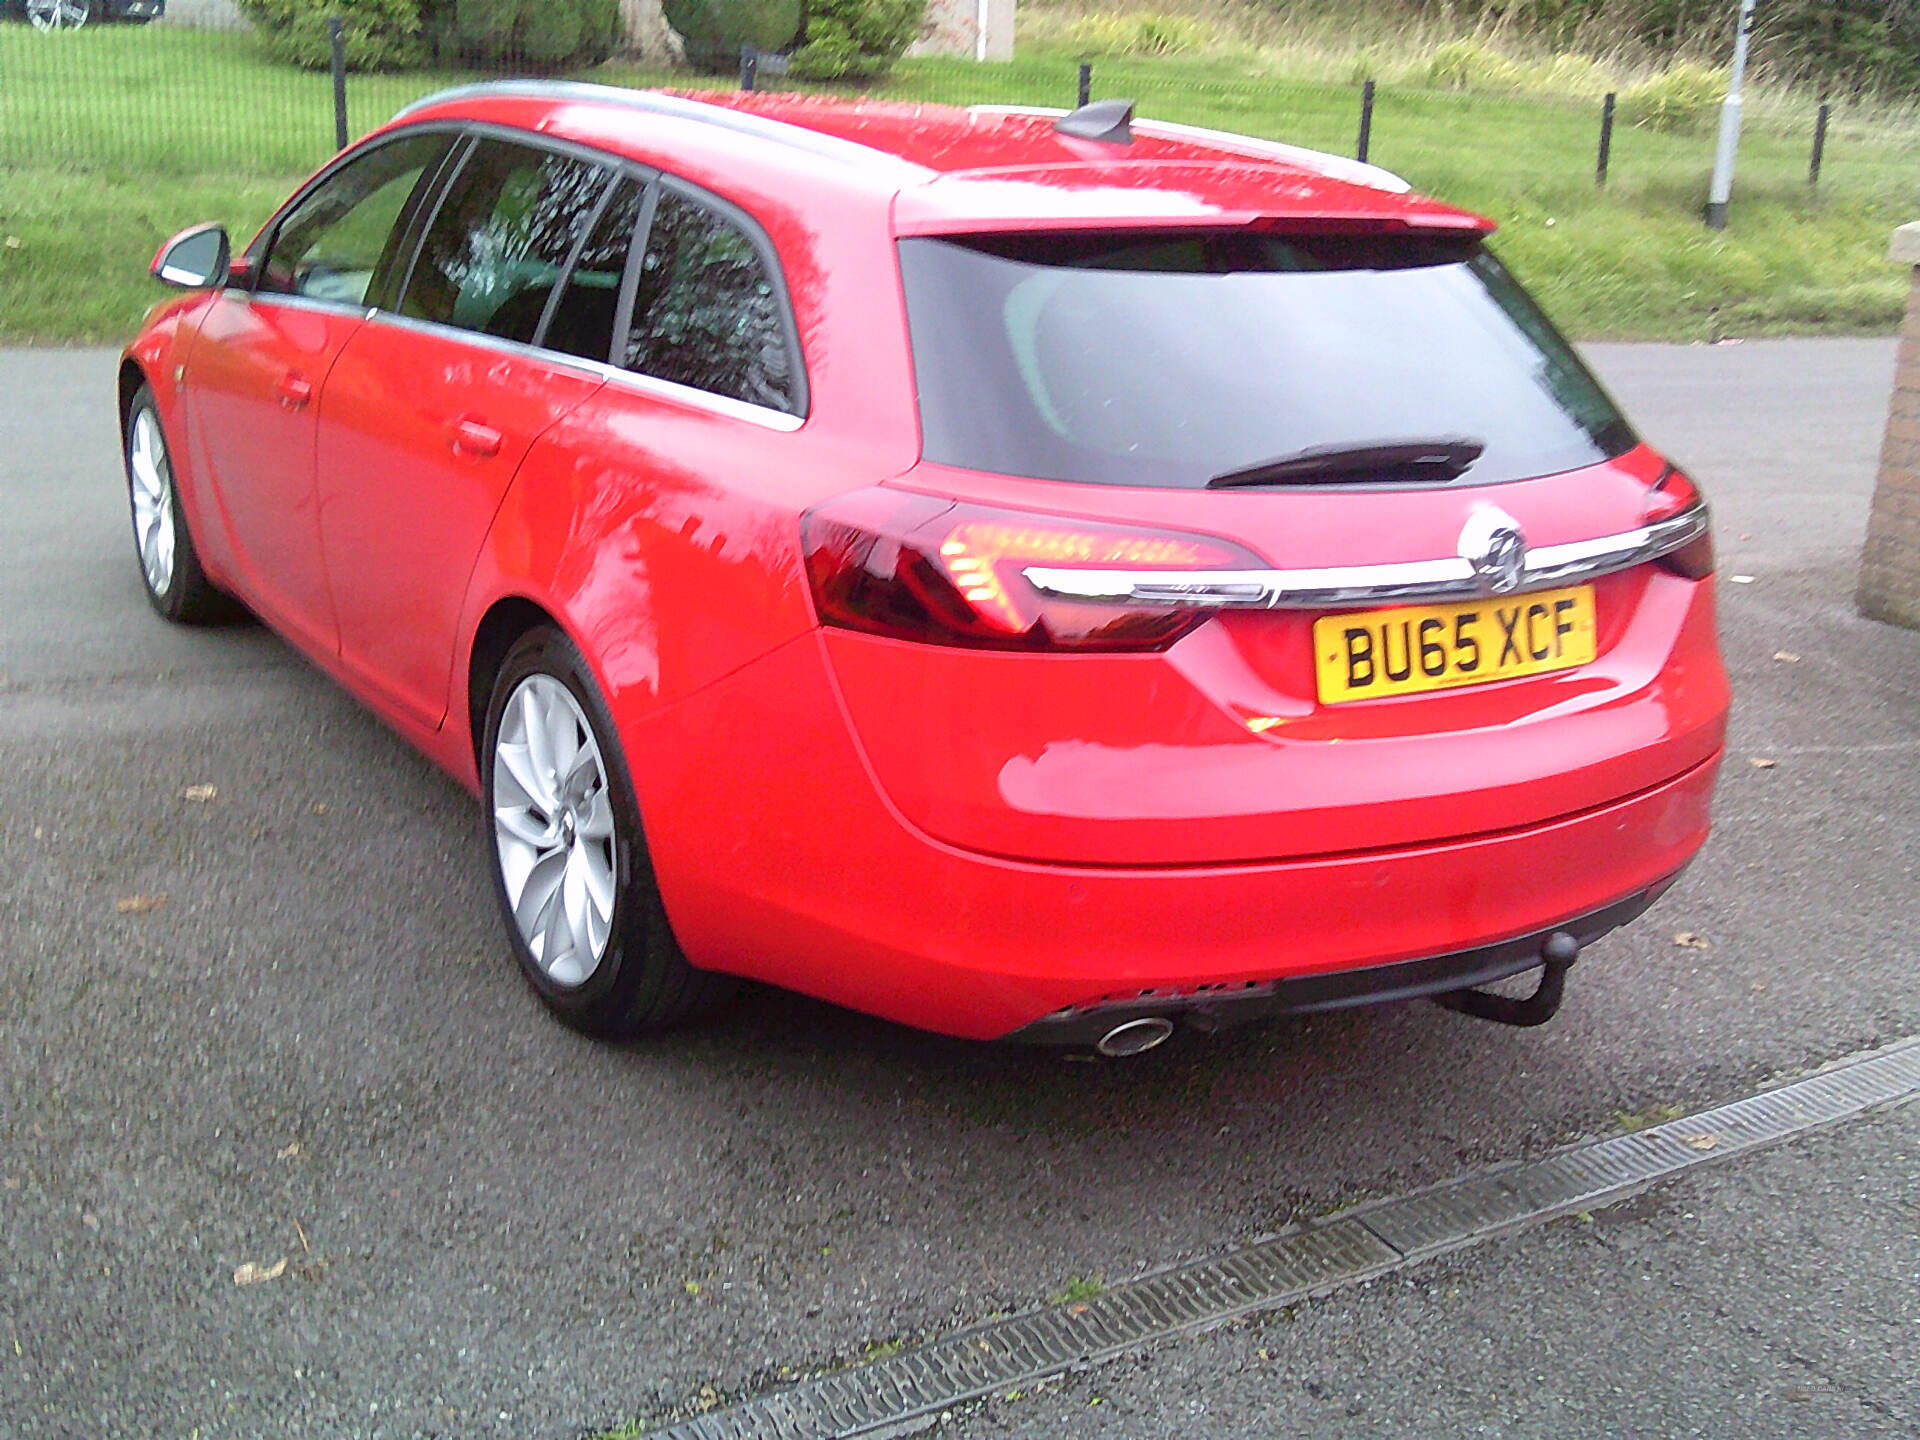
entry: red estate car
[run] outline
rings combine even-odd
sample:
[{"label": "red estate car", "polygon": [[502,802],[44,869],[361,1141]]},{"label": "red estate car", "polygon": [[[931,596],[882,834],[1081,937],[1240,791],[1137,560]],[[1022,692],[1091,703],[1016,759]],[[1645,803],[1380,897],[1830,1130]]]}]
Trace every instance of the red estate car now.
[{"label": "red estate car", "polygon": [[[461,89],[418,104],[324,168],[232,259],[224,232],[203,226],[162,248],[154,274],[191,292],[155,309],[119,375],[135,539],[154,607],[187,622],[235,596],[481,798],[506,933],[533,986],[565,1021],[606,1036],[670,1024],[749,976],[934,1031],[1142,1051],[1175,1027],[1417,995],[1520,1024],[1547,1017],[1578,947],[1644,910],[1703,844],[1729,698],[1716,643],[1707,509],[1689,479],[1646,445],[1483,243],[1491,226],[1365,165],[1267,142],[1136,119],[1116,101],[1060,113],[851,103],[787,95],[684,96],[523,81]],[[1538,967],[1529,1001],[1477,988]]]}]

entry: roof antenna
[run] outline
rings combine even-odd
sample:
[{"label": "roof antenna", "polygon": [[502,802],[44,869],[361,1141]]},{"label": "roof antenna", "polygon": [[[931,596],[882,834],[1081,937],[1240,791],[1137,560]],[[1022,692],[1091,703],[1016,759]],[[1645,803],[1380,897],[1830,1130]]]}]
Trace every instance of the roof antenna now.
[{"label": "roof antenna", "polygon": [[1121,99],[1110,99],[1085,104],[1055,121],[1054,129],[1059,133],[1080,139],[1116,145],[1129,145],[1132,141],[1131,123],[1134,110],[1134,101]]}]

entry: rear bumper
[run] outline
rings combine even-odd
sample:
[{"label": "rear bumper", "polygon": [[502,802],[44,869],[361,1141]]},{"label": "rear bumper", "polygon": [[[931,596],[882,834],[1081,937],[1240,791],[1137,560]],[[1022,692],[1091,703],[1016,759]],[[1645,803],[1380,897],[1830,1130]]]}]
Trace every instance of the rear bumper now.
[{"label": "rear bumper", "polygon": [[[1500,948],[1641,900],[1685,865],[1705,840],[1717,755],[1639,793],[1557,820],[1440,842],[1251,865],[1074,866],[1010,860],[959,849],[923,833],[891,805],[862,756],[833,692],[817,637],[802,637],[624,734],[630,756],[727,755],[734,763],[716,766],[635,764],[653,861],[673,931],[693,963],[783,986],[918,1027],[975,1039],[1000,1039],[1064,1010],[1088,1010],[1159,993],[1289,985],[1288,996],[1383,998],[1420,983],[1432,958],[1500,951],[1484,962],[1496,968],[1514,959]],[[1431,989],[1453,989],[1481,978],[1442,966]],[[1415,961],[1404,985],[1364,972]]]},{"label": "rear bumper", "polygon": [[1437,956],[1226,989],[1161,993],[1087,1007],[1070,1007],[1043,1017],[1006,1037],[1011,1042],[1053,1046],[1091,1047],[1115,1028],[1137,1020],[1160,1018],[1208,1031],[1278,1015],[1307,1013],[1424,997],[1487,984],[1539,967],[1546,939],[1559,932],[1571,935],[1583,949],[1606,933],[1637,918],[1677,880],[1677,874],[1623,901],[1532,934]]}]

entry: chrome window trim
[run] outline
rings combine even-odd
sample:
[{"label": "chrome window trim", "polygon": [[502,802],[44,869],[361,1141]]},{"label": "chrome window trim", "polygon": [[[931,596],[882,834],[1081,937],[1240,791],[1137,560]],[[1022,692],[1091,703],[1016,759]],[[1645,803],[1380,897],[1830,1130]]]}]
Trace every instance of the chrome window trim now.
[{"label": "chrome window trim", "polygon": [[[1499,597],[1481,582],[1468,559],[1456,556],[1420,561],[1315,569],[1165,571],[1026,567],[1022,574],[1044,596],[1070,600],[1225,609],[1340,609],[1419,601],[1438,602]],[[1518,594],[1594,580],[1679,550],[1708,532],[1708,507],[1698,503],[1676,515],[1627,532],[1529,550],[1521,583],[1508,593]]]},{"label": "chrome window trim", "polygon": [[255,291],[236,286],[216,292],[237,302],[252,306],[266,305],[330,315],[357,315],[365,318],[377,312],[361,302],[327,300],[309,296],[273,291]]},{"label": "chrome window trim", "polygon": [[458,327],[376,309],[363,310],[366,322],[450,340],[555,366],[626,386],[695,409],[789,433],[803,428],[804,417],[615,367],[608,363]]},{"label": "chrome window trim", "polygon": [[641,373],[595,362],[577,361],[581,365],[605,376],[608,381],[620,384],[650,396],[784,433],[797,432],[806,423],[806,416],[760,405]]},{"label": "chrome window trim", "polygon": [[480,348],[547,363],[560,368],[577,370],[597,376],[604,367],[591,360],[455,325],[413,317],[382,309],[365,309],[364,319],[368,323],[470,344]]}]

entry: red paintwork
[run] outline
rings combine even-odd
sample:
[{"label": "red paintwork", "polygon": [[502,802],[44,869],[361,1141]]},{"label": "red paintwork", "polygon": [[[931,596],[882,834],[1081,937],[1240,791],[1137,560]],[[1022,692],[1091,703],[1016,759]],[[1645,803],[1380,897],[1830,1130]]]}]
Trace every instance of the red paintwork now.
[{"label": "red paintwork", "polygon": [[[979,475],[922,462],[894,243],[899,234],[1083,223],[1304,223],[1487,228],[1465,212],[1196,141],[1142,136],[1123,162],[1032,117],[771,96],[707,97],[823,137],[813,149],[612,104],[494,95],[447,101],[408,118],[480,120],[541,131],[659,165],[751,211],[775,243],[801,331],[811,408],[798,429],[757,423],[671,388],[612,378],[553,357],[228,290],[159,306],[127,354],[154,387],[176,456],[183,502],[208,569],[437,762],[477,789],[468,689],[474,633],[499,601],[532,600],[577,641],[604,689],[634,775],[668,914],[689,958],[936,1030],[997,1037],[1057,1008],[1139,988],[1268,979],[1436,954],[1538,930],[1644,889],[1682,867],[1702,842],[1728,701],[1714,636],[1711,584],[1644,567],[1597,585],[1600,657],[1578,671],[1327,710],[1313,696],[1308,614],[1231,614],[1152,654],[1021,655],[918,645],[818,627],[799,546],[799,516],[820,503],[875,484],[1004,507],[1227,536],[1276,566],[1372,563],[1450,554],[1478,490],[1295,494],[1131,490]],[[1645,448],[1589,472],[1499,485],[1496,498],[1540,545],[1636,526],[1663,461]],[[313,387],[304,408],[283,404],[290,376]]]},{"label": "red paintwork", "polygon": [[374,323],[359,328],[347,342],[328,376],[319,416],[317,465],[320,535],[336,611],[341,663],[359,682],[420,725],[438,726],[446,716],[463,600],[473,564],[520,463],[538,436],[602,385],[600,377],[538,356],[477,347],[449,333]]},{"label": "red paintwork", "polygon": [[[674,933],[704,962],[926,1028],[993,1039],[1053,1010],[1145,988],[1264,980],[1433,954],[1453,946],[1532,932],[1601,906],[1682,867],[1706,838],[1713,761],[1617,803],[1540,826],[1472,835],[1469,839],[1276,864],[1178,867],[1048,865],[986,857],[943,844],[915,828],[876,786],[835,705],[818,637],[802,637],[633,731],[642,754],[669,755],[698,735],[703,753],[726,756],[725,764],[643,767],[636,773]],[[1464,826],[1496,818],[1464,813]]]},{"label": "red paintwork", "polygon": [[193,531],[217,557],[217,571],[228,576],[261,614],[306,648],[332,649],[337,643],[337,619],[321,556],[314,465],[319,389],[346,340],[362,323],[358,313],[288,307],[230,289],[215,296],[202,314],[185,407],[187,449],[198,484],[205,487],[208,515]]}]

